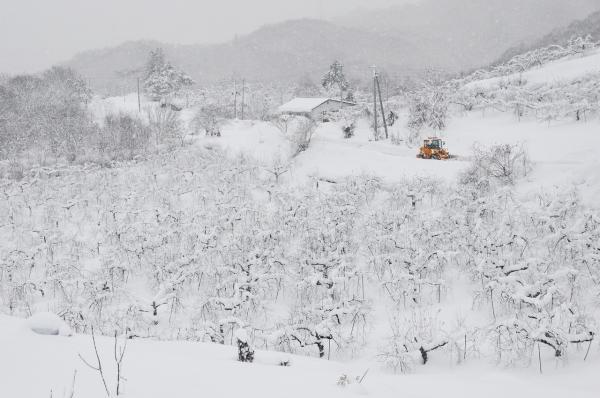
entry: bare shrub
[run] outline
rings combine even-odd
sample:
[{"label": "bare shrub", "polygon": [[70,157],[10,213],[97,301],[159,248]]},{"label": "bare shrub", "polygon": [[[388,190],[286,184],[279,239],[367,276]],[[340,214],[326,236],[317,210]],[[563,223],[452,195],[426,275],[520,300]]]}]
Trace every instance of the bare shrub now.
[{"label": "bare shrub", "polygon": [[294,154],[295,156],[308,149],[311,140],[314,133],[316,129],[316,125],[315,121],[309,118],[303,117],[297,121],[297,125],[293,133],[292,139]]},{"label": "bare shrub", "polygon": [[130,159],[138,154],[145,153],[148,148],[150,140],[150,127],[137,118],[122,113],[120,114],[110,114],[105,117],[103,129],[102,128],[98,145],[100,152],[105,154],[109,154],[114,157],[124,157]]},{"label": "bare shrub", "polygon": [[396,372],[406,373],[412,371],[417,364],[425,365],[428,362],[430,353],[448,345],[448,340],[444,335],[441,329],[441,324],[435,315],[433,316],[426,312],[415,311],[410,315],[403,319],[393,317],[389,320],[392,333],[386,341],[386,344],[381,349],[379,356],[380,361],[387,367]]},{"label": "bare shrub", "polygon": [[122,395],[122,381],[126,381],[123,375],[123,364],[127,346],[127,338],[124,338],[120,344],[117,332],[114,333],[113,357],[114,363],[114,377],[113,388],[111,388],[107,379],[108,375],[104,366],[104,363],[100,355],[93,327],[91,331],[92,341],[95,357],[95,363],[87,361],[80,353],[79,356],[83,363],[93,370],[97,372],[103,385],[107,397],[109,398]]},{"label": "bare shrub", "polygon": [[253,363],[254,359],[255,352],[250,343],[250,340],[246,329],[241,328],[236,331],[235,335],[238,348],[238,359],[240,362],[244,362]]},{"label": "bare shrub", "polygon": [[84,106],[90,98],[90,92],[80,77],[70,69],[55,67],[39,76],[25,75],[16,76],[8,80],[0,89],[0,154],[2,158],[40,149],[55,158],[66,158],[71,161],[85,150],[85,144],[98,133]]},{"label": "bare shrub", "polygon": [[[276,107],[276,102],[274,98],[278,97],[279,93],[276,94],[272,89],[264,87],[255,87],[256,91],[252,90],[246,91],[244,102],[244,118],[255,120],[268,121],[272,119],[273,113]],[[230,111],[228,117],[233,117]]]},{"label": "bare shrub", "polygon": [[203,107],[197,112],[192,121],[193,129],[197,132],[204,131],[207,136],[221,137],[221,125],[224,118],[225,110],[216,105],[208,105]]},{"label": "bare shrub", "polygon": [[512,185],[517,180],[526,176],[532,169],[532,164],[525,148],[521,145],[500,144],[489,147],[478,145],[474,147],[474,156],[470,167],[461,175],[460,180],[462,184],[473,184],[478,185],[496,182],[505,185]]},{"label": "bare shrub", "polygon": [[354,121],[345,121],[342,125],[342,129],[344,136],[344,138],[348,139],[353,137],[355,133],[356,126]]},{"label": "bare shrub", "polygon": [[290,124],[295,120],[294,116],[282,114],[283,115],[276,115],[275,117],[271,118],[271,123],[285,135],[287,135]]},{"label": "bare shrub", "polygon": [[296,156],[308,148],[313,135],[316,129],[317,124],[313,119],[303,116],[279,115],[271,120],[272,124],[279,129],[282,133],[290,142],[292,146],[292,156]]},{"label": "bare shrub", "polygon": [[414,129],[409,129],[409,133],[406,139],[406,141],[409,147],[413,147],[418,146],[421,144],[422,140],[422,135],[420,130]]},{"label": "bare shrub", "polygon": [[18,161],[15,159],[11,159],[8,164],[8,170],[7,175],[9,179],[16,180],[20,180],[24,178],[24,168],[22,164]]},{"label": "bare shrub", "polygon": [[150,128],[154,136],[156,144],[157,145],[174,141],[180,144],[183,144],[184,131],[181,125],[177,111],[175,111],[169,107],[148,107],[147,111]]},{"label": "bare shrub", "polygon": [[427,123],[428,116],[429,110],[428,106],[425,102],[414,99],[410,102],[409,113],[409,117],[407,122],[407,126],[409,133],[407,139],[407,143],[411,146],[417,145],[420,141],[421,137],[421,132]]},{"label": "bare shrub", "polygon": [[275,180],[275,183],[278,183],[281,176],[289,172],[290,170],[290,164],[288,160],[281,156],[274,159],[269,166],[263,168],[265,171],[273,176]]},{"label": "bare shrub", "polygon": [[361,116],[360,111],[353,108],[345,108],[339,110],[338,115],[338,120],[341,126],[343,133],[344,138],[348,139],[354,137],[356,127],[358,120]]},{"label": "bare shrub", "polygon": [[445,129],[447,124],[448,105],[446,96],[441,89],[424,89],[423,91],[413,95],[410,100],[409,113],[409,118],[406,126],[412,131],[419,131],[426,126],[431,128],[437,131],[441,131]]}]

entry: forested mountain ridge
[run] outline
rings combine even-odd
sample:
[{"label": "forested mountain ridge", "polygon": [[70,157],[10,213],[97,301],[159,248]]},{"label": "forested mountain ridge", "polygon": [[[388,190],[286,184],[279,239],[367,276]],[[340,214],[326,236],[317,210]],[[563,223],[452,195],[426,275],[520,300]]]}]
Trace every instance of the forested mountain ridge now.
[{"label": "forested mountain ridge", "polygon": [[533,43],[526,46],[520,46],[514,47],[505,52],[500,58],[498,62],[502,62],[509,59],[515,55],[535,49],[544,47],[555,44],[564,45],[571,39],[577,37],[584,37],[590,35],[594,41],[600,41],[600,11],[598,11],[581,20],[577,20],[566,27],[556,29]]},{"label": "forested mountain ridge", "polygon": [[426,1],[416,5],[401,6],[349,15],[331,22],[313,19],[298,19],[265,26],[249,34],[221,44],[174,45],[152,41],[131,41],[115,47],[81,53],[65,63],[86,77],[94,88],[115,93],[132,91],[150,50],[156,47],[163,47],[168,58],[202,84],[211,83],[237,75],[248,80],[268,82],[294,81],[307,74],[317,80],[333,59],[340,59],[351,78],[363,79],[370,74],[369,67],[374,64],[396,76],[414,75],[428,68],[434,68],[453,73],[476,68],[492,63],[511,47],[525,47],[553,29],[585,17],[600,6],[599,0],[575,0],[567,3],[559,0],[532,0],[524,3],[516,0],[501,1],[453,0],[442,3]]}]

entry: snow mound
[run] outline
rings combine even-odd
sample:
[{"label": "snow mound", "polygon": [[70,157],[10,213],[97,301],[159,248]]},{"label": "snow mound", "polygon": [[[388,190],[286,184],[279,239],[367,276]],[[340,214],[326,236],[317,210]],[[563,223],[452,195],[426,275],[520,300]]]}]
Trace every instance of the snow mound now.
[{"label": "snow mound", "polygon": [[71,329],[61,318],[54,314],[49,312],[45,312],[41,313],[37,313],[27,319],[26,324],[29,329],[35,333],[43,335],[51,335],[70,336],[73,334]]},{"label": "snow mound", "polygon": [[206,137],[199,142],[206,148],[212,146],[218,147],[224,150],[233,156],[238,156],[242,155],[250,157],[261,163],[268,165],[272,164],[276,160],[282,158],[284,159],[290,157],[291,147],[290,143],[286,138],[283,133],[270,123],[242,120],[244,121],[230,121],[222,127],[221,137]]}]

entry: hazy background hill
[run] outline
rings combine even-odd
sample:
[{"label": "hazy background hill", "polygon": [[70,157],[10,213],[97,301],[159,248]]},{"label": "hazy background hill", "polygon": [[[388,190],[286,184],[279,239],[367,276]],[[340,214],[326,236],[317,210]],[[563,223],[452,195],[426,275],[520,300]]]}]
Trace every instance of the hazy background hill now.
[{"label": "hazy background hill", "polygon": [[127,92],[135,87],[135,79],[140,73],[150,50],[158,46],[163,47],[169,59],[202,84],[230,78],[235,75],[254,81],[286,81],[295,80],[307,73],[317,79],[334,59],[342,60],[350,77],[361,79],[369,76],[369,68],[373,63],[395,75],[411,75],[430,67],[456,72],[489,64],[499,58],[509,49],[526,47],[558,27],[565,26],[577,19],[582,19],[600,7],[600,0],[451,0],[445,1],[426,0],[414,5],[397,6],[375,11],[362,10],[339,18],[332,22],[309,19],[294,20],[266,26],[248,35],[239,37],[227,43],[212,45],[173,45],[150,41],[128,42],[116,47],[82,53],[66,63],[88,78],[93,88],[114,92]]},{"label": "hazy background hill", "polygon": [[440,62],[451,68],[466,69],[487,64],[495,60],[509,48],[519,45],[529,44],[559,27],[565,26],[575,20],[584,18],[600,8],[600,0],[425,0],[419,3],[372,11],[361,10],[336,20],[337,23],[383,34],[400,36],[420,44],[420,53],[437,53]]},{"label": "hazy background hill", "polygon": [[200,83],[212,82],[240,75],[251,81],[293,81],[307,73],[316,79],[326,71],[332,60],[339,59],[345,64],[348,75],[353,77],[370,76],[370,66],[375,64],[390,70],[397,70],[407,74],[413,73],[425,65],[444,67],[437,54],[420,52],[419,44],[401,37],[393,37],[336,25],[328,21],[302,19],[266,26],[246,36],[240,37],[230,42],[217,45],[174,45],[152,41],[128,42],[116,47],[80,53],[66,64],[87,77],[94,88],[109,87],[113,90],[130,90],[135,83],[135,77],[142,70],[150,49],[161,46],[170,60]]},{"label": "hazy background hill", "polygon": [[591,35],[594,40],[600,41],[600,11],[598,11],[581,20],[577,20],[566,27],[559,28],[554,30],[550,33],[531,43],[514,47],[506,51],[497,62],[502,62],[518,54],[534,49],[548,46],[554,44],[558,44],[563,45],[568,42],[571,38],[582,36]]}]

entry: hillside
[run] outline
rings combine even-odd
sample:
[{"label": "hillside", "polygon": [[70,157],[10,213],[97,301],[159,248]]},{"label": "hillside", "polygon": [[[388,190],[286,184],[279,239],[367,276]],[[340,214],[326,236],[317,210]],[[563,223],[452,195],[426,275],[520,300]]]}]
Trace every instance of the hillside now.
[{"label": "hillside", "polygon": [[[211,47],[203,59],[198,55],[194,62],[188,61],[190,70],[194,70],[206,79],[229,76],[233,73],[244,76],[251,80],[293,80],[307,72],[314,76],[320,76],[334,58],[343,61],[349,74],[353,76],[361,76],[368,72],[370,66],[375,63],[394,69],[414,68],[417,63],[417,56],[413,55],[417,46],[403,39],[385,37],[351,28],[341,27],[325,21],[304,19],[266,26],[249,35],[237,39],[227,45]],[[434,62],[434,56],[424,58],[426,62]],[[184,60],[179,57],[179,62],[185,67]]]},{"label": "hillside", "polygon": [[369,74],[369,67],[375,63],[386,68],[407,72],[422,67],[423,62],[428,65],[441,66],[434,56],[419,53],[417,45],[404,39],[388,37],[373,33],[338,26],[324,21],[303,19],[266,26],[249,35],[241,37],[231,42],[218,45],[196,45],[178,46],[148,41],[129,42],[117,47],[82,53],[66,63],[88,78],[94,88],[110,87],[119,94],[119,87],[126,86],[130,92],[135,86],[135,77],[143,67],[150,49],[158,46],[163,47],[168,58],[175,64],[187,72],[197,81],[203,84],[231,78],[234,74],[252,81],[294,81],[307,72],[317,79],[336,57],[346,63],[348,75],[362,77]]},{"label": "hillside", "polygon": [[600,41],[600,10],[581,20],[577,20],[566,27],[556,29],[539,39],[527,45],[517,46],[508,50],[501,56],[497,62],[502,62],[509,59],[513,56],[533,49],[544,47],[555,44],[564,45],[572,38],[577,37],[584,37],[590,34],[595,41]]},{"label": "hillside", "polygon": [[506,75],[484,79],[477,80],[466,85],[465,87],[471,89],[476,89],[479,87],[483,87],[487,88],[500,86],[500,83],[508,81],[516,81],[521,79],[525,82],[525,86],[536,85],[542,85],[546,83],[557,83],[562,82],[567,83],[586,76],[587,75],[596,75],[600,74],[600,50],[596,49],[587,50],[583,55],[567,57],[552,61],[540,67],[530,69],[521,73],[516,72]]},{"label": "hillside", "polygon": [[600,0],[575,0],[571,1],[557,0],[451,0],[447,1],[427,0],[415,4],[401,5],[374,11],[362,10],[337,19],[337,23],[370,31],[393,35],[398,35],[419,43],[420,52],[437,54],[440,63],[451,70],[472,68],[485,65],[497,59],[506,49],[522,43],[531,43],[557,27],[566,25],[577,19],[584,18],[594,11],[600,9]]}]

